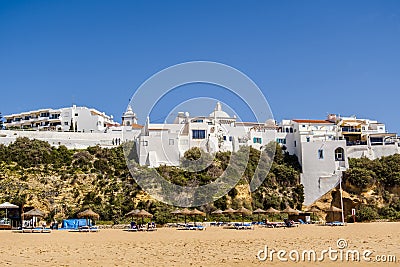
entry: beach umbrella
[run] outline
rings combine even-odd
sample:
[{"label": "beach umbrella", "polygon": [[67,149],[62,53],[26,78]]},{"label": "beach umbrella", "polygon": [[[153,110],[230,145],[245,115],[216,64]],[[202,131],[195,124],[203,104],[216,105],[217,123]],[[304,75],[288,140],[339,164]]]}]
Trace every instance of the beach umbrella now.
[{"label": "beach umbrella", "polygon": [[92,218],[99,219],[100,215],[96,213],[90,209],[88,209],[86,210],[81,212],[77,214],[78,218],[86,218],[86,225],[90,226],[89,225],[88,222],[88,218]]},{"label": "beach umbrella", "polygon": [[251,215],[252,213],[251,211],[243,207],[240,208],[233,213],[241,214],[242,218],[242,223],[244,223],[244,215]]},{"label": "beach umbrella", "polygon": [[134,216],[136,214],[140,212],[140,210],[139,209],[135,209],[131,211],[124,215],[127,217],[130,216]]},{"label": "beach umbrella", "polygon": [[142,219],[142,225],[143,223],[143,219],[146,217],[152,218],[153,216],[152,214],[142,209],[143,210],[138,211],[140,212],[134,214],[133,216],[137,217],[141,217]]},{"label": "beach umbrella", "polygon": [[172,210],[171,214],[176,215],[176,221],[178,224],[178,217],[181,213],[181,210],[179,209],[177,209],[173,211]]},{"label": "beach umbrella", "polygon": [[176,214],[177,215],[181,214],[181,210],[177,209],[173,211],[172,210],[171,214]]},{"label": "beach umbrella", "polygon": [[179,214],[184,215],[185,225],[186,223],[186,216],[191,215],[191,211],[188,209],[186,208],[180,211],[182,212]]},{"label": "beach umbrella", "polygon": [[29,211],[22,214],[23,218],[29,218],[44,217],[45,213],[37,209],[33,209]]},{"label": "beach umbrella", "polygon": [[220,215],[224,212],[223,211],[219,209],[210,213],[216,215]]},{"label": "beach umbrella", "polygon": [[235,210],[231,208],[229,208],[227,209],[223,211],[222,210],[222,214],[228,214],[230,216],[235,213]]},{"label": "beach umbrella", "polygon": [[194,216],[193,217],[193,221],[195,224],[195,216],[199,215],[201,216],[205,216],[206,214],[204,212],[200,211],[199,210],[195,208],[195,209],[191,211],[190,215]]},{"label": "beach umbrella", "polygon": [[328,213],[331,213],[332,215],[332,222],[334,219],[334,213],[337,212],[342,212],[342,209],[338,208],[334,206],[329,207],[331,208],[324,210]]},{"label": "beach umbrella", "polygon": [[216,210],[210,213],[213,215],[219,215],[219,219],[221,219],[220,216],[222,215],[223,211],[219,209],[217,210]]},{"label": "beach umbrella", "polygon": [[22,214],[25,218],[34,217],[44,217],[45,213],[37,209],[33,209],[27,212]]},{"label": "beach umbrella", "polygon": [[12,204],[8,202],[6,202],[1,204],[0,205],[0,209],[5,209],[6,215],[5,217],[8,218],[7,215],[8,208],[9,209],[14,209],[19,208],[19,206]]},{"label": "beach umbrella", "polygon": [[275,209],[272,207],[271,207],[265,211],[267,212],[265,213],[272,214],[277,214],[281,213],[279,210]]},{"label": "beach umbrella", "polygon": [[231,214],[235,213],[235,210],[231,208],[229,208],[221,212],[224,214]]},{"label": "beach umbrella", "polygon": [[260,214],[266,213],[266,211],[262,209],[259,208],[257,209],[254,211],[253,210],[253,214],[257,214],[258,216],[258,223],[260,220]]},{"label": "beach umbrella", "polygon": [[267,212],[265,213],[275,214],[279,214],[280,212],[280,211],[271,207],[265,211]]},{"label": "beach umbrella", "polygon": [[307,211],[312,213],[313,215],[318,212],[320,212],[319,208],[318,210],[314,205],[313,207],[305,209],[307,210]]},{"label": "beach umbrella", "polygon": [[301,212],[295,209],[293,209],[288,206],[287,208],[282,211],[282,213],[287,213],[289,215],[297,215]]},{"label": "beach umbrella", "polygon": [[320,212],[319,208],[318,210],[314,205],[313,207],[309,209],[305,209],[309,212],[313,212],[312,213],[316,212]]}]

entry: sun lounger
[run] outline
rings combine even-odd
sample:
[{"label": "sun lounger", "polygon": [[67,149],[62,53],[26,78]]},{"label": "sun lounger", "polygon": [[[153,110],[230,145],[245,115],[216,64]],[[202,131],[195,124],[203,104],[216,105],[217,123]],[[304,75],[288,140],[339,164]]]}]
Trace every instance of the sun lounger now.
[{"label": "sun lounger", "polygon": [[324,224],[327,226],[342,226],[346,225],[342,222],[338,221],[333,221],[335,222],[328,222]]},{"label": "sun lounger", "polygon": [[274,228],[285,227],[285,224],[282,222],[266,222],[264,226],[265,227],[270,228]]},{"label": "sun lounger", "polygon": [[254,228],[252,224],[250,223],[236,223],[235,225],[235,229],[240,230],[254,230]]},{"label": "sun lounger", "polygon": [[51,229],[42,227],[37,227],[35,228],[21,228],[17,230],[14,230],[11,232],[16,233],[51,233]]}]

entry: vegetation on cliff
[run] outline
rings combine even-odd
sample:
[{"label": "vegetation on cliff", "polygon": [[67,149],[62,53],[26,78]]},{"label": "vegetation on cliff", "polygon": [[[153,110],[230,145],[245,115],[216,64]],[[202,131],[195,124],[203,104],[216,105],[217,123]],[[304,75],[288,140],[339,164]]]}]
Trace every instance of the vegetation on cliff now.
[{"label": "vegetation on cliff", "polygon": [[[46,220],[74,217],[81,210],[90,207],[100,214],[102,220],[118,223],[128,220],[123,215],[131,210],[144,208],[155,215],[155,219],[159,224],[171,219],[170,212],[174,207],[156,201],[142,191],[136,183],[128,169],[126,164],[122,147],[107,149],[92,147],[82,150],[69,150],[63,146],[56,148],[51,146],[46,142],[24,138],[20,138],[8,146],[0,145],[0,201],[10,201],[22,207],[34,207],[44,210],[48,215]],[[271,143],[266,148],[260,162],[270,160],[274,157],[273,152],[276,145],[276,155],[269,173],[261,171],[255,175],[263,175],[267,177],[257,191],[251,193],[249,189],[249,183],[254,174],[260,158],[260,151],[251,148],[245,171],[237,186],[231,190],[228,194],[214,202],[199,208],[207,212],[219,208],[224,209],[228,207],[237,208],[244,206],[248,208],[267,208],[271,207],[282,209],[289,205],[296,208],[300,208],[304,199],[302,186],[299,182],[300,168],[296,157],[283,152],[275,143]],[[195,173],[179,168],[174,167],[160,166],[157,171],[175,184],[185,185],[206,184],[214,180],[225,170],[231,156],[231,152],[221,152],[211,157],[211,164],[202,170]],[[181,165],[189,164],[191,160],[197,160],[200,153],[205,153],[196,148],[187,151]],[[141,175],[146,173],[147,167],[135,166],[135,175]]]},{"label": "vegetation on cliff", "polygon": [[343,189],[352,195],[357,196],[355,208],[357,209],[356,215],[358,221],[368,221],[376,219],[388,219],[393,220],[400,219],[400,154],[384,157],[374,160],[370,160],[366,158],[354,159],[349,159],[350,169],[344,173],[344,185]]}]

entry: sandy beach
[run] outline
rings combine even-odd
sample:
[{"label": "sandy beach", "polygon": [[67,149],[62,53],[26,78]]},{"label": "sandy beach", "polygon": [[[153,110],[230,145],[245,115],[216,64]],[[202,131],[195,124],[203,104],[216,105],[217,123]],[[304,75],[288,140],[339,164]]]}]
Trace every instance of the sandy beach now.
[{"label": "sandy beach", "polygon": [[[344,249],[369,250],[373,251],[371,262],[339,262],[343,266],[397,266],[400,261],[400,223],[361,223],[350,224],[345,227],[335,227],[311,225],[301,225],[295,228],[277,229],[257,227],[253,230],[238,230],[209,227],[204,231],[179,231],[173,228],[161,228],[154,232],[125,232],[121,230],[102,230],[98,233],[73,233],[65,231],[54,231],[49,234],[22,234],[9,231],[0,231],[1,266],[176,266],[290,266],[294,264],[290,259],[286,262],[281,262],[276,257],[272,260],[260,261],[257,257],[257,253],[265,248],[277,250],[296,250],[300,251],[313,249],[317,251],[321,251],[330,247],[337,249],[337,239],[345,239],[348,246]],[[327,258],[322,262],[297,262],[298,266],[337,266],[338,262],[331,261]],[[396,263],[383,263],[373,262],[376,255],[397,255]]]}]

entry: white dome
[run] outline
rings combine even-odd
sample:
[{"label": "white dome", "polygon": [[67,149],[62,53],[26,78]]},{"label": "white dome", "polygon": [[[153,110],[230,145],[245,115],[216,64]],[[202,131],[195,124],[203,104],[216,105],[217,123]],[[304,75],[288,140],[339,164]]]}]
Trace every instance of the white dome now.
[{"label": "white dome", "polygon": [[220,102],[217,102],[216,106],[214,110],[209,116],[209,117],[226,118],[230,118],[229,114],[225,113],[227,112],[222,111],[222,107]]}]

